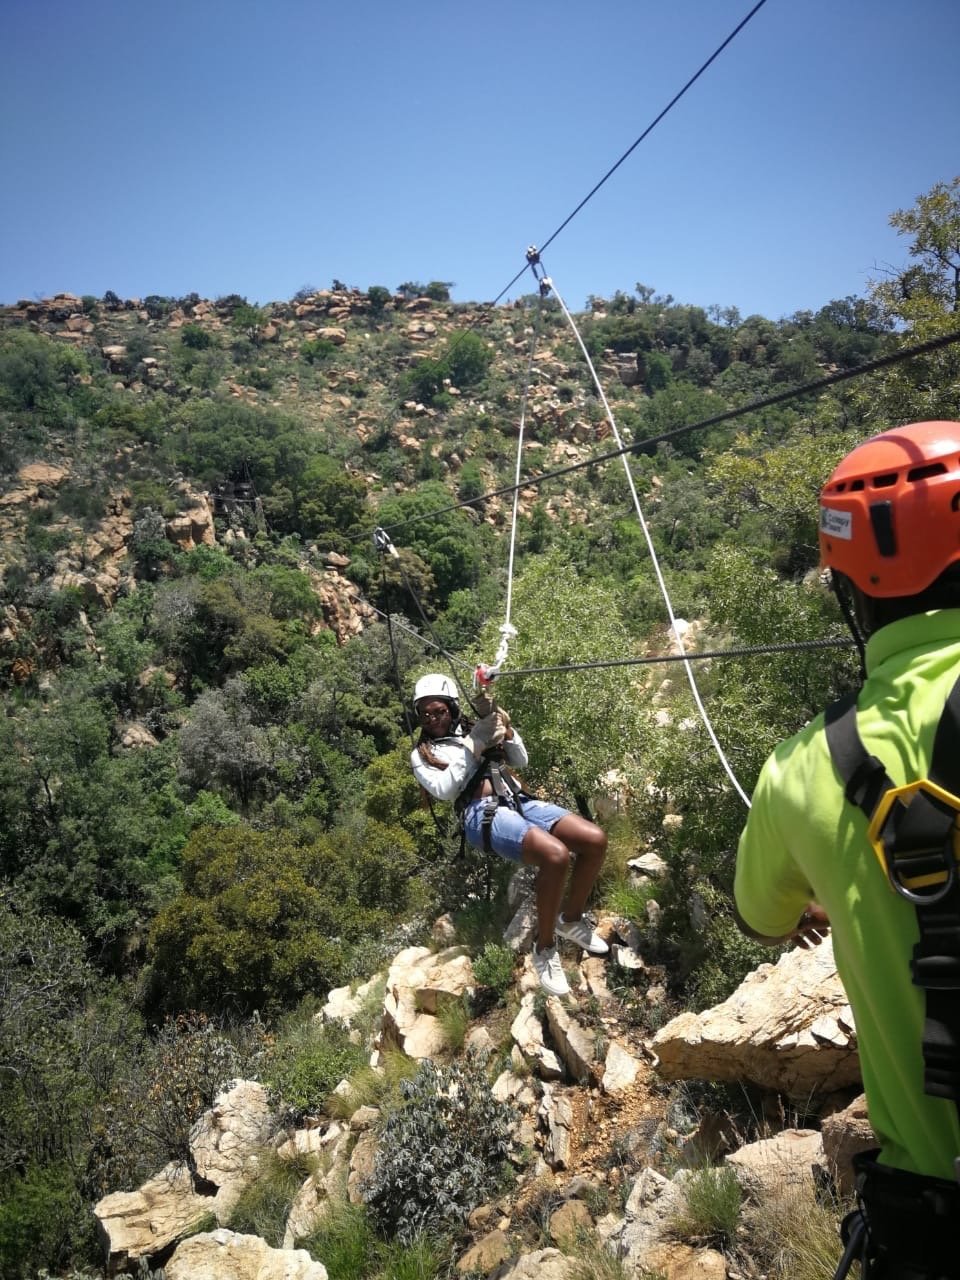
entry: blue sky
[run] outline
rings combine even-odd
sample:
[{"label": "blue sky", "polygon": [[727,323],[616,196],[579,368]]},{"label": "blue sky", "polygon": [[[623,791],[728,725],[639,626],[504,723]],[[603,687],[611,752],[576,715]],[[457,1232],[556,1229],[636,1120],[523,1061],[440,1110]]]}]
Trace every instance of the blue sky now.
[{"label": "blue sky", "polygon": [[[339,278],[358,287],[440,279],[454,282],[454,299],[492,300],[523,264],[526,245],[544,241],[753,6],[751,0],[495,0],[468,6],[433,0],[158,0],[3,0],[0,4],[0,302],[67,292],[128,296],[239,293],[260,304]],[[960,171],[960,5],[950,0],[769,0],[744,30],[544,254],[545,267],[571,308],[641,281],[690,304],[734,306],[774,318],[866,290],[869,278],[905,261],[907,244],[888,225],[889,214]],[[527,276],[508,295],[532,291]]]}]

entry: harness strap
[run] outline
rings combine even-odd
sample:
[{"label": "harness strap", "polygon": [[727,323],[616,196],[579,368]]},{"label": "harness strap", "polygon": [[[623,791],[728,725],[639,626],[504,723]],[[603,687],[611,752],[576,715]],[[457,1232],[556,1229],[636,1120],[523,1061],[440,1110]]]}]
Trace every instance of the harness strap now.
[{"label": "harness strap", "polygon": [[490,781],[493,793],[485,800],[481,824],[483,850],[488,853],[492,852],[492,825],[499,805],[506,805],[522,815],[521,795],[526,794],[522,785],[503,760],[484,757],[476,771],[471,775],[455,802],[455,810],[462,826],[465,813],[475,791],[485,781]]},{"label": "harness strap", "polygon": [[[954,845],[958,809],[921,788],[912,794],[909,805],[895,799],[882,830],[883,855],[891,887],[914,906],[920,935],[911,959],[912,980],[925,994],[925,1019],[922,1042],[925,1093],[960,1104],[960,884]],[[849,695],[829,706],[825,715],[826,740],[835,766],[844,782],[845,797],[864,812],[869,824],[887,792],[895,787],[880,760],[866,751],[857,727],[856,694]],[[937,727],[928,780],[951,795],[960,795],[960,678],[954,684]]]}]

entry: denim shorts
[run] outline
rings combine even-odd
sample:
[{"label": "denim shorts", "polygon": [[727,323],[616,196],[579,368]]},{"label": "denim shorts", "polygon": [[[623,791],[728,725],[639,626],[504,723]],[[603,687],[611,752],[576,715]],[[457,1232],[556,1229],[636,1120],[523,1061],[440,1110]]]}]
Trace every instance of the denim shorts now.
[{"label": "denim shorts", "polygon": [[[570,814],[569,810],[542,800],[521,796],[522,815],[503,803],[497,807],[491,830],[491,844],[494,851],[502,857],[515,862],[522,862],[522,842],[527,831],[535,826],[548,832],[562,819]],[[487,798],[470,801],[464,812],[464,828],[467,840],[472,847],[483,849],[482,820]]]}]

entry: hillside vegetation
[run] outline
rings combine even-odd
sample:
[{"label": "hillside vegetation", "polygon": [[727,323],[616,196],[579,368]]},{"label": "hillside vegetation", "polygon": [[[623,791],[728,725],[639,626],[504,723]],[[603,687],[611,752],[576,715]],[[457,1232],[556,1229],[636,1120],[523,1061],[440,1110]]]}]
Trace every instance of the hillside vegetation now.
[{"label": "hillside vegetation", "polygon": [[[103,1193],[139,1181],[178,1151],[182,1127],[230,1075],[261,1068],[282,1019],[340,985],[369,976],[446,911],[476,954],[501,939],[506,868],[460,850],[450,814],[422,806],[409,770],[409,694],[416,675],[455,660],[461,680],[495,653],[504,616],[512,495],[487,496],[513,483],[521,408],[525,408],[524,478],[566,468],[614,448],[603,407],[559,306],[534,294],[508,307],[452,303],[444,282],[358,289],[335,285],[260,306],[240,297],[55,298],[0,307],[0,676],[5,704],[0,736],[0,1275],[16,1277],[96,1256],[88,1205]],[[960,355],[954,346],[635,452],[629,464],[674,605],[693,651],[830,639],[835,646],[696,663],[696,678],[718,738],[748,794],[767,752],[857,679],[857,660],[817,565],[817,490],[837,460],[857,441],[893,422],[957,416]],[[760,955],[731,925],[729,891],[743,804],[718,761],[679,666],[639,665],[502,678],[497,689],[531,747],[530,785],[582,811],[617,793],[609,866],[598,891],[605,906],[643,924],[662,962],[668,1008],[700,1008],[728,994]],[[687,305],[641,284],[590,303],[577,320],[624,439],[635,444],[956,329],[960,304],[960,178],[892,217],[906,238],[910,265],[853,297],[779,320]],[[523,487],[518,506],[510,668],[528,668],[669,655],[673,649],[664,605],[619,458]],[[651,918],[625,864],[640,852],[658,852],[668,869]],[[626,1015],[656,1022],[640,977],[622,993]],[[400,557],[380,556],[371,536],[386,527]]]}]

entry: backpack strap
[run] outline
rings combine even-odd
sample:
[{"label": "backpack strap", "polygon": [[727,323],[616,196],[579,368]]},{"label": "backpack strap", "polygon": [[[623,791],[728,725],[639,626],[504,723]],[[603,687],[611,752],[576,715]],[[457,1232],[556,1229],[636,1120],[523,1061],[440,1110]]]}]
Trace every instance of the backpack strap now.
[{"label": "backpack strap", "polygon": [[960,679],[955,681],[936,731],[929,778],[899,789],[889,777],[881,761],[867,752],[857,729],[856,693],[832,703],[825,715],[826,740],[834,764],[843,781],[845,797],[863,811],[869,822],[869,835],[892,888],[914,906],[920,935],[911,960],[912,981],[925,992],[925,1020],[922,1045],[925,1094],[954,1101],[960,1108],[960,878],[958,874],[960,793]]}]

